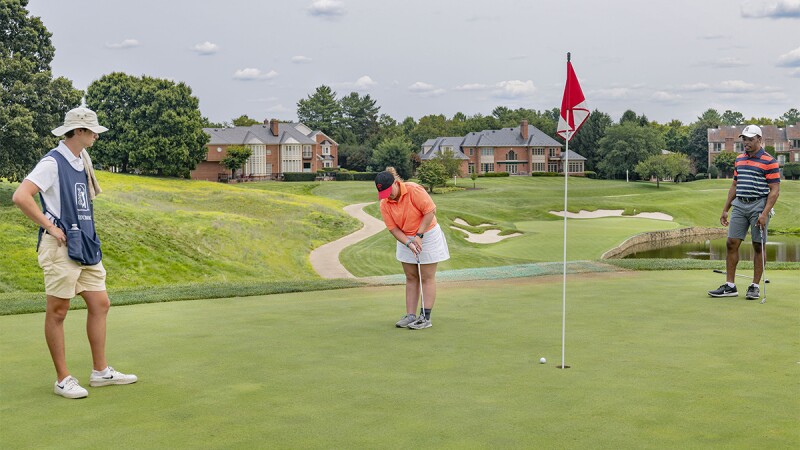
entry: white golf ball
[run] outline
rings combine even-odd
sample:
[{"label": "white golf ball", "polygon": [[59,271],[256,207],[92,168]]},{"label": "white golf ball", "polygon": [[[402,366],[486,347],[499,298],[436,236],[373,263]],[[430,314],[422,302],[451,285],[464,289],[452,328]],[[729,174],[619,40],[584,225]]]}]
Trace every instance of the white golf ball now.
[{"label": "white golf ball", "polygon": [[545,364],[546,362],[546,358],[542,357],[542,359],[541,357],[539,361],[541,364]]}]

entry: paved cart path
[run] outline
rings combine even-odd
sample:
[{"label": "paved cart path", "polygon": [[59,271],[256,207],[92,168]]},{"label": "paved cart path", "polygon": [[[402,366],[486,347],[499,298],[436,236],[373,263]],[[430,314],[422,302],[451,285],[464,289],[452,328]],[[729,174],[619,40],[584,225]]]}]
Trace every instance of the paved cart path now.
[{"label": "paved cart path", "polygon": [[361,229],[337,240],[321,246],[313,250],[310,255],[310,261],[314,270],[323,278],[329,279],[338,278],[356,278],[339,261],[339,254],[345,248],[353,244],[370,237],[385,229],[383,221],[377,219],[364,212],[363,208],[375,202],[369,202],[349,205],[343,208],[345,212],[362,222],[364,225]]}]

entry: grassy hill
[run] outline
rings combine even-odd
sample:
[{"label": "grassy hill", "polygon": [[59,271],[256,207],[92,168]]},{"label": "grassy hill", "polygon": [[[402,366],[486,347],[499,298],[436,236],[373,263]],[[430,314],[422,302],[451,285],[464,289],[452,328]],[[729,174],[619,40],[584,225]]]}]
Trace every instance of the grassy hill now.
[{"label": "grassy hill", "polygon": [[[171,284],[253,281],[309,280],[319,278],[309,264],[308,254],[313,248],[356,230],[360,224],[342,212],[343,202],[311,195],[304,191],[284,192],[244,189],[236,185],[113,174],[101,171],[98,178],[105,192],[96,199],[96,218],[104,252],[104,264],[109,271],[109,286],[116,288],[154,288]],[[36,258],[36,227],[9,200],[17,184],[0,183],[0,229],[5,257],[0,259],[0,292],[42,291],[42,281]],[[303,188],[286,183],[280,187]]]}]

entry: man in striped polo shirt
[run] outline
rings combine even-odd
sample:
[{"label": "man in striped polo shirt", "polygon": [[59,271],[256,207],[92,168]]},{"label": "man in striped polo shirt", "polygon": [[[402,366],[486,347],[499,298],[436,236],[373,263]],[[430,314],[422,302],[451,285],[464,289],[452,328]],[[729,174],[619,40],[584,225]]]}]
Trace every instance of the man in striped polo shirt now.
[{"label": "man in striped polo shirt", "polygon": [[[707,293],[711,297],[730,297],[737,296],[738,292],[734,282],[739,256],[738,250],[749,229],[754,253],[754,269],[753,280],[746,293],[746,299],[753,300],[760,298],[759,283],[763,272],[762,243],[766,244],[767,228],[771,215],[771,211],[779,196],[780,176],[778,162],[762,148],[762,131],[757,125],[747,125],[739,136],[743,139],[745,152],[736,158],[733,180],[720,219],[721,224],[728,227],[726,267],[727,281],[717,289]],[[729,220],[727,211],[733,207]]]}]

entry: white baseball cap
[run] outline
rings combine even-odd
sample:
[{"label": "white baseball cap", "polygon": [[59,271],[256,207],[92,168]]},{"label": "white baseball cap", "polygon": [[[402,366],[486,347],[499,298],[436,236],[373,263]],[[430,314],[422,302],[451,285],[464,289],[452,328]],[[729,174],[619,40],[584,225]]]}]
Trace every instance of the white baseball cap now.
[{"label": "white baseball cap", "polygon": [[56,136],[62,136],[70,130],[81,128],[86,128],[98,134],[109,130],[107,128],[100,125],[99,124],[97,116],[95,112],[87,108],[80,107],[71,110],[66,113],[63,125],[51,131]]},{"label": "white baseball cap", "polygon": [[758,136],[762,136],[762,132],[760,127],[756,125],[747,125],[743,130],[740,135],[740,137],[744,136],[745,137],[751,138],[757,135]]}]

